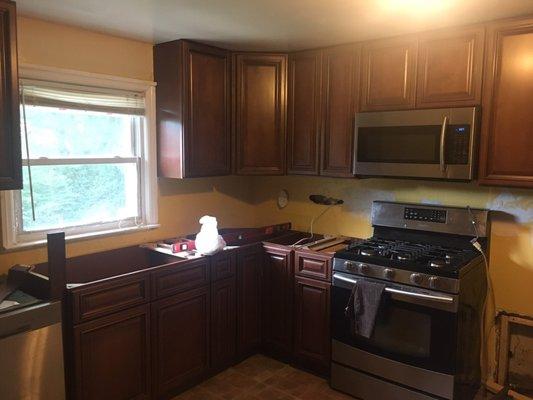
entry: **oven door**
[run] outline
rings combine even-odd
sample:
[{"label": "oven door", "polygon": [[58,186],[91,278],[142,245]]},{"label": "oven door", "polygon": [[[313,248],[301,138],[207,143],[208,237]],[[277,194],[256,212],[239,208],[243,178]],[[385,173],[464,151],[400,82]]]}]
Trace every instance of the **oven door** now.
[{"label": "oven door", "polygon": [[453,109],[440,109],[360,113],[356,115],[355,140],[356,146],[354,172],[358,175],[416,177],[444,179],[469,180],[473,178],[474,139],[476,115],[476,108],[455,108]]},{"label": "oven door", "polygon": [[455,374],[457,318],[457,296],[427,290],[388,282],[381,302],[372,336],[368,339],[352,333],[350,320],[345,314],[351,291],[357,279],[373,280],[347,274],[335,273],[333,279],[331,311],[332,325],[332,339],[372,354],[413,366],[446,374]]}]

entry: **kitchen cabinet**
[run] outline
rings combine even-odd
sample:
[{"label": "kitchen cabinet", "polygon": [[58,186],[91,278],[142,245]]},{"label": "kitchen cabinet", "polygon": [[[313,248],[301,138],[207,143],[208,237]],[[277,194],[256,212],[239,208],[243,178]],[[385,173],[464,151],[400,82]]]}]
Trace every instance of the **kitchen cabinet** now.
[{"label": "kitchen cabinet", "polygon": [[111,400],[120,399],[137,400],[150,398],[150,384],[151,380],[150,365],[150,321],[148,305],[142,305],[104,317],[76,326],[73,331],[74,353],[74,378],[75,382],[74,397],[79,400]]},{"label": "kitchen cabinet", "polygon": [[322,64],[322,50],[313,50],[289,54],[288,104],[288,136],[287,140],[288,162],[288,174],[319,175],[321,118]]},{"label": "kitchen cabinet", "polygon": [[479,105],[481,101],[481,97],[484,39],[485,29],[481,26],[427,33],[419,35],[416,100],[416,108],[433,108],[453,106],[457,107]]},{"label": "kitchen cabinet", "polygon": [[288,360],[292,355],[292,317],[293,309],[292,305],[293,301],[293,250],[286,246],[281,246],[265,244],[265,254],[263,268],[263,292],[262,296],[263,308],[263,348],[266,353],[283,360]]},{"label": "kitchen cabinet", "polygon": [[239,250],[237,256],[237,347],[238,357],[242,359],[257,352],[260,349],[262,337],[261,330],[261,309],[262,295],[261,282],[262,266],[264,255],[262,244],[245,247]]},{"label": "kitchen cabinet", "polygon": [[490,24],[487,33],[487,47],[484,79],[483,110],[481,136],[479,180],[481,184],[512,186],[533,187],[533,115],[532,111],[533,95],[533,18],[502,21]]},{"label": "kitchen cabinet", "polygon": [[234,57],[234,77],[235,81],[234,96],[235,164],[236,173],[243,175],[281,175],[285,173],[286,141],[286,80],[287,56],[282,54],[248,53],[237,53]]},{"label": "kitchen cabinet", "polygon": [[295,312],[294,321],[295,325],[294,344],[294,358],[297,365],[324,375],[329,374],[330,362],[330,344],[331,340],[330,333],[330,291],[331,283],[297,276],[295,278]]},{"label": "kitchen cabinet", "polygon": [[322,84],[322,91],[323,95],[322,106],[321,161],[320,174],[325,176],[340,177],[353,177],[354,135],[354,126],[356,107],[358,101],[359,47],[352,45],[329,48],[323,51]]},{"label": "kitchen cabinet", "polygon": [[154,47],[154,72],[157,88],[158,166],[159,176],[169,178],[183,178],[222,175],[231,174],[230,89],[231,58],[226,50],[185,40],[159,44]]},{"label": "kitchen cabinet", "polygon": [[366,43],[362,46],[361,65],[361,102],[360,107],[361,111],[398,110],[415,108],[416,69],[417,55],[417,37],[409,37],[378,40]]},{"label": "kitchen cabinet", "polygon": [[210,307],[209,286],[187,291],[152,303],[151,311],[154,394],[156,398],[167,398],[181,390],[199,381],[206,376],[209,368],[209,356],[210,336],[209,332],[210,314]]},{"label": "kitchen cabinet", "polygon": [[231,277],[213,283],[211,286],[211,310],[212,314],[211,319],[211,366],[216,371],[221,370],[232,365],[235,360],[236,352],[236,309],[237,305],[236,300],[236,284],[235,277]]},{"label": "kitchen cabinet", "polygon": [[2,66],[0,70],[0,79],[2,83],[2,88],[0,92],[0,190],[22,189],[22,173],[19,102],[17,47],[16,8],[15,2],[1,0],[0,5],[0,54],[2,61]]}]

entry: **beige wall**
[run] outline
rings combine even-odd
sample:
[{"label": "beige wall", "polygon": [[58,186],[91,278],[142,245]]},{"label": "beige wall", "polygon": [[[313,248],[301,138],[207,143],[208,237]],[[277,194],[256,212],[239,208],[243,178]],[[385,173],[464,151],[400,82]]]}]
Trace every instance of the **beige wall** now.
[{"label": "beige wall", "polygon": [[[202,215],[209,214],[216,215],[223,226],[254,226],[255,217],[249,178],[243,177],[220,177],[218,178],[196,179],[182,181],[160,180],[158,185],[159,215],[160,228],[136,233],[70,243],[67,247],[67,255],[72,256],[121,247],[198,231],[198,220]],[[152,44],[114,37],[76,28],[23,17],[18,17],[19,58],[21,62],[153,81]],[[0,253],[0,274],[6,272],[9,267],[17,263],[37,263],[46,260],[46,251],[43,247],[32,250]]]}]

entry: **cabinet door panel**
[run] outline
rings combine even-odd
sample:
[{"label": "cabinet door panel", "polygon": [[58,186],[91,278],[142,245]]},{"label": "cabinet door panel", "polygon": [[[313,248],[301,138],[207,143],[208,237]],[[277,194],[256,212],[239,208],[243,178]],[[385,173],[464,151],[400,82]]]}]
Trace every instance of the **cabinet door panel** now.
[{"label": "cabinet door panel", "polygon": [[0,102],[0,190],[22,189],[22,172],[21,153],[20,132],[19,101],[17,47],[16,7],[14,2],[0,2],[0,53],[2,60],[0,67]]},{"label": "cabinet door panel", "polygon": [[416,38],[378,40],[367,44],[362,47],[361,111],[393,110],[410,109],[415,107],[415,99],[417,44]]},{"label": "cabinet door panel", "polygon": [[329,370],[330,352],[330,331],[329,327],[330,321],[330,284],[326,282],[322,282],[300,277],[296,277],[295,286],[295,357],[298,363],[304,367],[315,371],[319,373],[327,374]]},{"label": "cabinet door panel", "polygon": [[212,298],[211,339],[211,359],[213,368],[219,370],[232,365],[235,360],[236,352],[236,284],[235,277],[234,277],[212,283],[211,298]]},{"label": "cabinet door panel", "polygon": [[487,38],[488,42],[484,81],[482,135],[480,163],[480,180],[482,184],[533,187],[533,115],[532,111],[533,97],[533,77],[531,59],[533,52],[533,19],[526,19],[495,23],[489,26]]},{"label": "cabinet door panel", "polygon": [[321,108],[321,85],[322,51],[307,51],[289,55],[288,107],[288,172],[294,174],[302,174],[319,175],[319,143]]},{"label": "cabinet door panel", "polygon": [[288,359],[292,354],[292,316],[293,288],[292,251],[269,246],[265,246],[266,252],[263,267],[263,343],[266,352],[276,357],[283,359]]},{"label": "cabinet door panel", "polygon": [[263,251],[262,246],[254,246],[252,247],[239,250],[237,257],[237,320],[238,325],[237,334],[237,348],[239,357],[242,358],[257,351],[261,344],[261,268],[263,260]]},{"label": "cabinet door panel", "polygon": [[329,176],[352,177],[354,144],[354,124],[357,99],[359,48],[352,46],[342,46],[324,50],[323,61],[323,114],[321,175]]},{"label": "cabinet door panel", "polygon": [[229,86],[230,60],[227,51],[193,43],[187,42],[185,48],[185,69],[187,73],[188,91],[188,100],[185,104],[188,109],[188,130],[186,136],[185,159],[186,175],[191,177],[200,176],[225,175],[231,173],[230,164],[230,142]]},{"label": "cabinet door panel", "polygon": [[82,324],[74,328],[75,389],[76,398],[85,400],[150,399],[150,358],[149,335],[149,311],[148,304]]},{"label": "cabinet door panel", "polygon": [[481,91],[484,41],[484,27],[458,30],[426,34],[421,36],[419,41],[418,66],[417,107],[422,108],[437,107],[478,105],[481,101]]},{"label": "cabinet door panel", "polygon": [[236,77],[235,100],[235,112],[236,170],[237,174],[269,174],[277,175],[285,173],[285,161],[286,89],[286,55],[250,54],[237,54],[235,58]]},{"label": "cabinet door panel", "polygon": [[152,316],[153,364],[155,392],[157,396],[167,396],[175,393],[202,378],[209,368],[209,316],[210,310],[209,291],[208,286],[183,293],[152,303]]}]

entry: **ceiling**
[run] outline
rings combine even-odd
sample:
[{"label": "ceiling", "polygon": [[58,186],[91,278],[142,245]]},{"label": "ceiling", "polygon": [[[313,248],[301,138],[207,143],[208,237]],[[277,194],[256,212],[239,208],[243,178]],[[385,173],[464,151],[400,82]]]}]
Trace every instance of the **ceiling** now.
[{"label": "ceiling", "polygon": [[18,11],[23,15],[58,22],[125,37],[156,43],[182,38],[194,39],[226,47],[230,49],[284,51],[311,48],[451,26],[467,24],[518,15],[533,14],[533,0],[17,0]]}]

